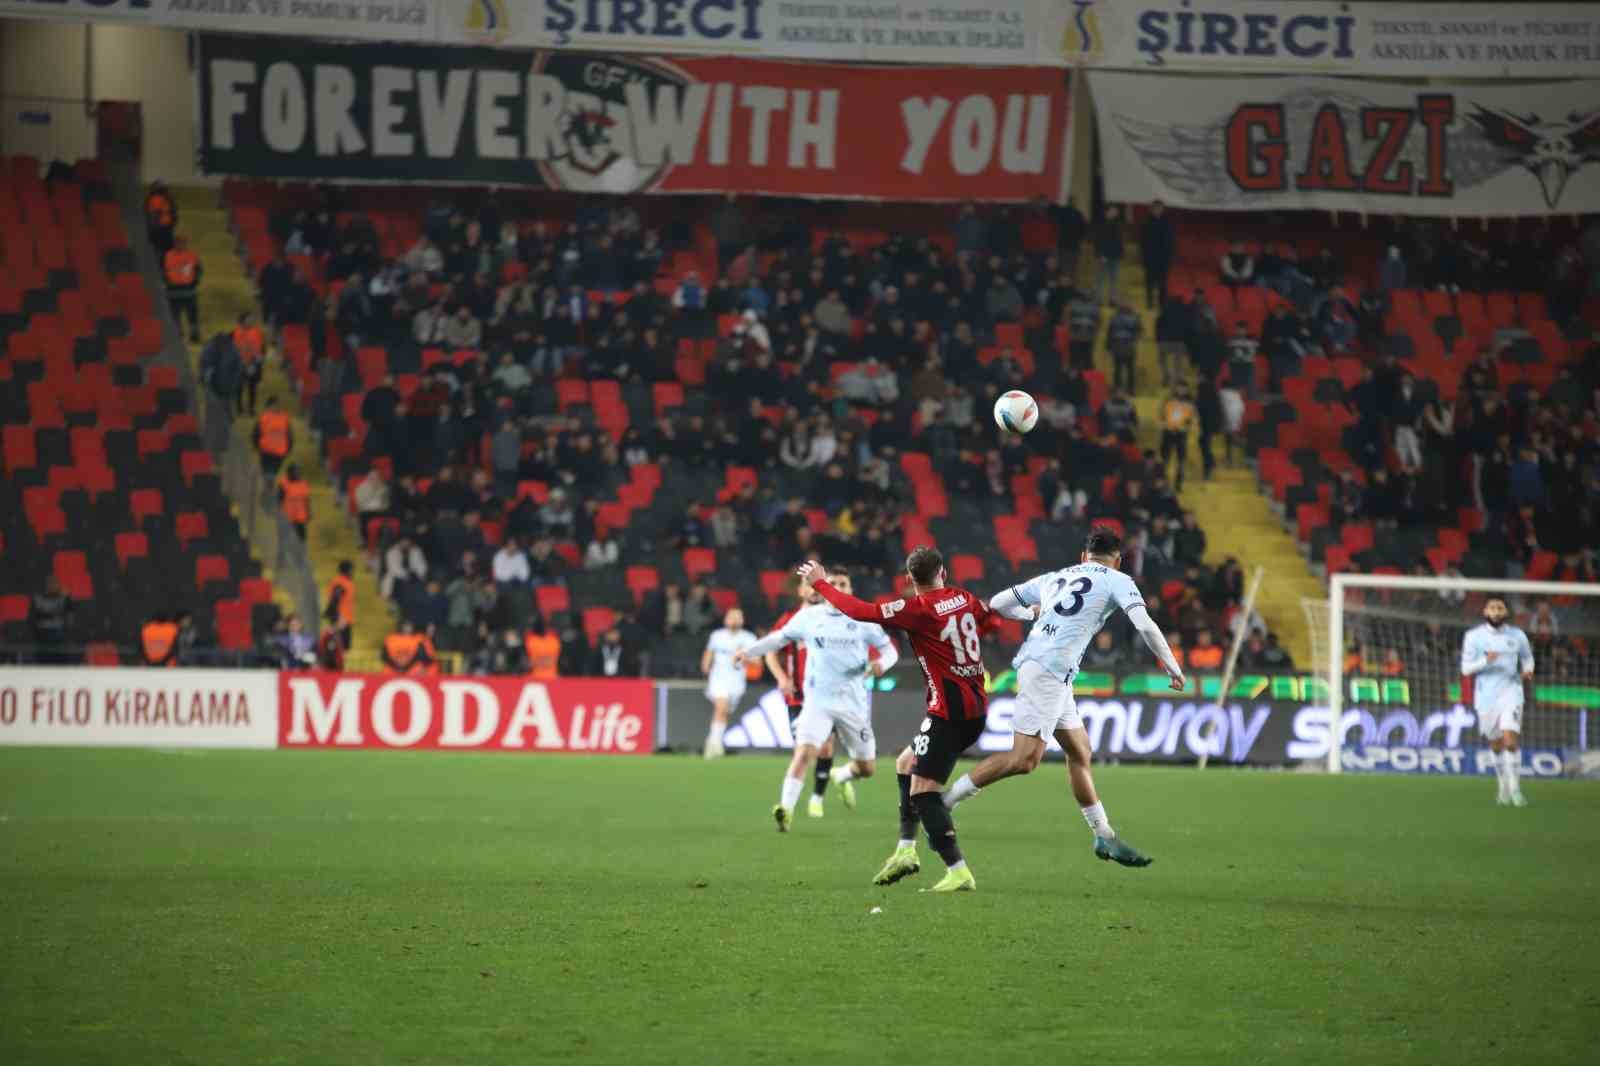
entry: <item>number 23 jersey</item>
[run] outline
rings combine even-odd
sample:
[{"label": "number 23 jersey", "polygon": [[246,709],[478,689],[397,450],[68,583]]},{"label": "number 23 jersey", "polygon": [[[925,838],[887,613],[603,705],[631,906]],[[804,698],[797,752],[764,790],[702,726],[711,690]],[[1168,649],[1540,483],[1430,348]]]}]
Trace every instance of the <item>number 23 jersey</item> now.
[{"label": "number 23 jersey", "polygon": [[1131,576],[1095,563],[1083,563],[1061,570],[1043,574],[1013,588],[1013,592],[1024,606],[1040,606],[1040,612],[1013,661],[1014,668],[1030,660],[1058,678],[1068,679],[1076,672],[1085,651],[1115,610],[1127,611],[1144,605],[1143,597]]}]

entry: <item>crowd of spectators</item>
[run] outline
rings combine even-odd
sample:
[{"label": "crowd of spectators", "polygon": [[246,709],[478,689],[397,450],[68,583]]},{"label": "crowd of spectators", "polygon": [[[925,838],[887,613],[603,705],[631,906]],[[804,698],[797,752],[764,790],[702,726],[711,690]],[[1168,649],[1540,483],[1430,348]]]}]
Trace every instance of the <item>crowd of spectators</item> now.
[{"label": "crowd of spectators", "polygon": [[[389,461],[355,489],[361,517],[395,519],[378,554],[383,586],[409,620],[438,629],[440,647],[482,656],[502,633],[542,623],[574,633],[571,617],[540,618],[535,589],[639,560],[638,550],[703,545],[728,550],[743,566],[782,566],[808,552],[851,564],[886,588],[902,557],[898,522],[911,500],[898,460],[909,442],[930,456],[949,493],[987,519],[1013,510],[1016,476],[1030,474],[1052,520],[1121,519],[1128,534],[1131,567],[1156,590],[1175,583],[1206,604],[1214,641],[1230,602],[1197,556],[1186,559],[1170,541],[1185,523],[1164,463],[1135,447],[1134,359],[1141,321],[1116,295],[1124,225],[1109,213],[1090,224],[1074,206],[959,210],[946,229],[893,231],[871,245],[810,225],[784,202],[719,198],[651,227],[633,201],[585,198],[563,222],[527,221],[492,195],[430,206],[415,244],[386,262],[370,219],[329,189],[321,206],[273,218],[285,253],[313,255],[333,283],[322,297],[280,256],[261,275],[264,305],[274,324],[328,322],[349,350],[383,347],[391,375],[361,397],[367,459]],[[1308,261],[1269,245],[1259,256],[1233,248],[1218,269],[1234,283],[1265,286],[1281,297],[1258,338],[1217,316],[1201,294],[1164,302],[1155,328],[1165,377],[1198,376],[1194,400],[1208,473],[1210,437],[1236,427],[1245,399],[1280,387],[1308,353],[1349,350],[1384,312],[1377,284],[1352,303],[1340,285],[1345,270],[1327,250]],[[674,527],[642,542],[632,530],[604,530],[596,514],[639,464],[661,464],[669,484],[679,471],[715,472],[732,463],[757,467],[760,482],[728,499],[677,500]],[[680,341],[714,339],[715,351],[688,403],[611,435],[586,418],[556,411],[551,384],[562,377],[615,381],[629,391],[676,379]],[[680,618],[696,590],[675,586],[621,607],[639,653]],[[1495,277],[1441,247],[1435,230],[1419,227],[1407,247],[1418,275],[1469,285]],[[364,387],[351,358],[321,360],[314,421],[322,433],[342,432],[343,396]],[[1041,427],[1026,438],[999,437],[986,414],[995,395],[1025,385],[1042,403]],[[1138,233],[1148,273],[1168,266],[1177,237],[1171,220],[1152,213]],[[663,278],[670,257],[690,246],[697,222],[716,236],[719,262]],[[1116,380],[1103,404],[1093,403],[1096,345],[1106,345]],[[1090,248],[1095,285],[1077,287],[1079,246]],[[423,369],[425,349],[470,353]],[[1272,369],[1265,383],[1249,380],[1258,347]],[[527,480],[552,486],[544,501],[515,492]],[[1023,234],[1043,220],[1054,237],[1041,245]],[[403,396],[394,376],[409,374],[420,382]],[[1376,395],[1413,403],[1404,385]],[[981,541],[988,528],[975,522],[961,533]],[[1197,619],[1190,617],[1184,635],[1198,642]],[[812,509],[827,516],[820,530],[806,516]],[[491,544],[484,522],[506,538]]]}]

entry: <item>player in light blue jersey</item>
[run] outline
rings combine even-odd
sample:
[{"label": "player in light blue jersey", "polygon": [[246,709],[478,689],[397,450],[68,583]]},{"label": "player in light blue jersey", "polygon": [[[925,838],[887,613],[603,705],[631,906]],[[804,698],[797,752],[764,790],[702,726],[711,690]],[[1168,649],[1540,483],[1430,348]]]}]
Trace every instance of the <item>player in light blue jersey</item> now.
[{"label": "player in light blue jersey", "polygon": [[[735,662],[753,661],[790,643],[803,643],[807,652],[802,709],[794,724],[795,738],[793,755],[782,784],[779,803],[772,811],[779,832],[789,831],[793,812],[817,753],[830,736],[837,734],[852,762],[833,771],[832,780],[841,787],[847,806],[854,806],[853,780],[873,776],[877,746],[871,723],[869,681],[890,669],[898,659],[897,648],[880,625],[853,620],[828,603],[818,603],[802,608],[781,627],[739,653]],[[829,583],[847,594],[851,592],[850,577],[841,567],[828,574]]]},{"label": "player in light blue jersey", "polygon": [[1152,862],[1115,833],[1099,799],[1090,770],[1091,746],[1074,701],[1071,685],[1083,655],[1097,633],[1117,610],[1124,612],[1169,675],[1172,690],[1183,691],[1184,675],[1160,630],[1146,610],[1143,597],[1133,580],[1119,571],[1121,538],[1114,530],[1098,526],[1090,531],[1079,565],[1043,575],[993,596],[990,610],[1015,619],[1034,619],[1030,632],[1014,658],[1018,690],[1015,706],[1013,750],[986,758],[945,793],[945,804],[952,808],[984,787],[1009,776],[1031,773],[1039,765],[1052,734],[1066,753],[1069,785],[1094,836],[1094,853],[1101,859],[1137,867]]},{"label": "player in light blue jersey", "polygon": [[1491,598],[1483,608],[1484,624],[1467,631],[1463,641],[1460,670],[1464,679],[1470,679],[1473,707],[1479,718],[1480,729],[1496,754],[1497,804],[1525,807],[1526,801],[1520,790],[1520,741],[1525,682],[1533,677],[1534,657],[1526,633],[1508,622],[1509,611],[1503,598]]}]

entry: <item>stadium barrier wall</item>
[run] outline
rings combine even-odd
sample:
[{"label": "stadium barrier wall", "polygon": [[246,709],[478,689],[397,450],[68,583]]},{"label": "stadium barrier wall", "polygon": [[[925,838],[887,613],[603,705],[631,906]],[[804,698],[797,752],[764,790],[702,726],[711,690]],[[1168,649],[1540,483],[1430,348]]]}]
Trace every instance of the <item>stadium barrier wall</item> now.
[{"label": "stadium barrier wall", "polygon": [[[636,754],[700,748],[710,723],[710,706],[699,683],[638,680],[445,677],[250,670],[0,667],[0,745],[198,748],[319,748]],[[1188,763],[1205,753],[1212,763],[1245,766],[1325,764],[1331,739],[1327,704],[1299,699],[1170,699],[1141,690],[1144,675],[1096,675],[1110,683],[1090,684],[1076,702],[1100,761]],[[1341,763],[1345,770],[1402,773],[1485,774],[1493,771],[1476,731],[1476,717],[1457,703],[1409,701],[1348,706],[1341,716]],[[1524,749],[1524,772],[1533,776],[1600,775],[1600,760],[1588,745],[1600,724],[1600,707],[1574,707],[1547,713],[1560,716],[1567,747]],[[758,684],[741,701],[724,739],[729,751],[783,751],[792,745],[787,709],[778,690]],[[880,755],[892,755],[915,733],[925,712],[920,685],[874,693],[874,720]],[[995,694],[978,752],[1009,750],[1013,695]]]},{"label": "stadium barrier wall", "polygon": [[[1325,702],[1300,699],[1172,699],[1139,690],[1138,674],[1105,687],[1112,691],[1076,698],[1097,759],[1108,762],[1193,763],[1204,753],[1212,764],[1263,767],[1326,763],[1330,745],[1329,711]],[[1350,705],[1341,714],[1341,760],[1346,770],[1397,773],[1486,774],[1495,772],[1478,735],[1476,716],[1458,704],[1418,703]],[[723,742],[729,751],[781,751],[793,746],[787,710],[779,690],[753,685],[732,717]],[[703,743],[712,715],[700,684],[665,682],[659,743],[669,750],[695,750]],[[920,686],[873,694],[873,718],[880,756],[894,755],[916,731],[926,711]],[[1571,748],[1524,749],[1524,773],[1551,778],[1578,769],[1581,744],[1600,723],[1600,711],[1586,709],[1548,712],[1563,717]],[[989,703],[986,729],[974,750],[980,753],[1010,750],[1014,695],[996,693]],[[1049,753],[1060,758],[1059,748],[1052,740]]]}]

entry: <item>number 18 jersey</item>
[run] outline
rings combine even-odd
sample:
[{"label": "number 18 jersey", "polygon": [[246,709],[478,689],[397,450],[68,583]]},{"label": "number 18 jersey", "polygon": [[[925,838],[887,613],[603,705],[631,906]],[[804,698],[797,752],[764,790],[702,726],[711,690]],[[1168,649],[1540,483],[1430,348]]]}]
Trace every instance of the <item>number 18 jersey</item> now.
[{"label": "number 18 jersey", "polygon": [[1068,681],[1076,672],[1086,649],[1115,610],[1128,611],[1145,603],[1132,577],[1096,563],[1083,563],[1039,576],[1011,589],[1024,606],[1040,606],[1040,612],[1013,661],[1014,668],[1030,660],[1055,676]]},{"label": "number 18 jersey", "polygon": [[849,596],[823,581],[815,586],[819,595],[851,618],[879,623],[882,627],[906,632],[927,681],[927,713],[941,719],[984,719],[988,711],[980,634],[995,621],[984,600],[963,589],[944,586],[916,596],[875,604]]}]

